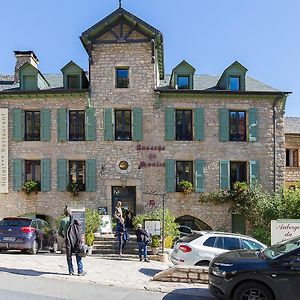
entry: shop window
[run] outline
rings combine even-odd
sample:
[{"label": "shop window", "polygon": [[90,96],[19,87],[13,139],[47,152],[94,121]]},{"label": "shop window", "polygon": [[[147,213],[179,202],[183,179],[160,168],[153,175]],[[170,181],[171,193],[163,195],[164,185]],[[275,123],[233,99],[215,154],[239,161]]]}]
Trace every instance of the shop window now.
[{"label": "shop window", "polygon": [[39,141],[40,139],[40,111],[25,111],[25,140],[28,141]]}]

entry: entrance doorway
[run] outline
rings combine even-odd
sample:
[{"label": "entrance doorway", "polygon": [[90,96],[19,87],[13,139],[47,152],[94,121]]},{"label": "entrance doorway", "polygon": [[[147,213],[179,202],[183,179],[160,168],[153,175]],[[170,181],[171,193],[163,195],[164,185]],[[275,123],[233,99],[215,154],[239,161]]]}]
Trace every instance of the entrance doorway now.
[{"label": "entrance doorway", "polygon": [[117,203],[117,201],[121,201],[122,205],[123,217],[125,221],[125,226],[128,228],[132,228],[132,219],[136,214],[136,187],[128,186],[130,187],[113,186],[112,189],[112,215],[114,215],[114,211]]}]

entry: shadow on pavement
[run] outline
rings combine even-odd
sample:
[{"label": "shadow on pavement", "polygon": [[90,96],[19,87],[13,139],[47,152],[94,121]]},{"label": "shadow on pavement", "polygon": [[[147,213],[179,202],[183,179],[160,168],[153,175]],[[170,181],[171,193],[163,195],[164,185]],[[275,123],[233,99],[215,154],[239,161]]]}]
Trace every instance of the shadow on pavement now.
[{"label": "shadow on pavement", "polygon": [[51,272],[43,272],[37,271],[30,269],[20,269],[10,268],[0,267],[0,272],[4,272],[9,273],[20,275],[33,276],[39,276],[47,274],[56,275],[64,275],[66,274]]},{"label": "shadow on pavement", "polygon": [[163,270],[154,269],[144,268],[140,268],[139,271],[140,272],[148,276],[152,277],[156,274],[162,271]]},{"label": "shadow on pavement", "polygon": [[207,288],[187,288],[185,289],[178,289],[174,290],[163,297],[162,300],[212,300],[216,298],[210,294]]}]

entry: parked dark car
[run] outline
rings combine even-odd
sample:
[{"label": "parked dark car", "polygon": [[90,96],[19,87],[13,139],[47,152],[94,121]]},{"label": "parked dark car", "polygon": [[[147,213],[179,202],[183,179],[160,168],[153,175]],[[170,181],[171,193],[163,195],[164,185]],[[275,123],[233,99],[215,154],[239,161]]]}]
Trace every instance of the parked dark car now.
[{"label": "parked dark car", "polygon": [[20,250],[25,253],[28,252],[31,254],[36,254],[40,250],[49,250],[54,253],[57,252],[58,243],[57,242],[57,237],[56,233],[50,226],[47,222],[41,219],[36,218],[8,217],[0,221],[0,252],[3,250]]},{"label": "parked dark car", "polygon": [[287,300],[300,300],[300,236],[286,241],[278,243],[261,251],[249,250],[235,250],[219,255],[211,261],[209,268],[209,291],[216,297],[220,299],[247,300]]}]

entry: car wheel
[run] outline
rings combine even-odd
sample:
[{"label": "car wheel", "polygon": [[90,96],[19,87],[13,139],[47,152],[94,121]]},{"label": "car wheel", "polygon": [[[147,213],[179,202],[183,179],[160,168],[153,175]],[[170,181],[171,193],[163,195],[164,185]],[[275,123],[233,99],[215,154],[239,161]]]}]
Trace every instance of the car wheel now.
[{"label": "car wheel", "polygon": [[251,281],[249,282],[243,283],[238,286],[234,294],[234,296],[233,300],[273,300],[274,298],[269,288],[263,284],[262,284],[258,282]]},{"label": "car wheel", "polygon": [[209,266],[209,261],[200,261],[196,263],[195,266]]},{"label": "car wheel", "polygon": [[52,253],[57,253],[58,249],[58,245],[57,241],[54,241],[53,246],[53,248],[49,251]]},{"label": "car wheel", "polygon": [[39,246],[37,241],[35,240],[34,240],[31,246],[31,249],[29,249],[29,253],[34,255],[37,254]]}]

